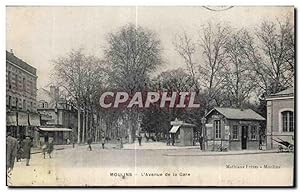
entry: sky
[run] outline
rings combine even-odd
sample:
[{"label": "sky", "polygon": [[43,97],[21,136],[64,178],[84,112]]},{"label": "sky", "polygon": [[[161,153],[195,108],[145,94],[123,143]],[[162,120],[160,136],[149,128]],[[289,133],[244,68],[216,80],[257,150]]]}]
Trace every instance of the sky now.
[{"label": "sky", "polygon": [[37,73],[38,77],[37,86],[39,88],[48,86],[51,82],[50,75],[53,69],[53,60],[60,56],[64,56],[73,49],[83,48],[85,53],[100,57],[103,57],[103,48],[107,46],[106,41],[108,34],[118,31],[119,28],[129,23],[133,23],[149,29],[155,32],[160,40],[163,48],[163,53],[164,65],[159,68],[158,71],[173,69],[184,66],[183,60],[179,57],[174,48],[173,43],[176,34],[180,34],[185,31],[192,37],[196,39],[201,26],[209,22],[216,23],[220,22],[228,24],[235,28],[247,28],[253,30],[260,25],[263,20],[275,21],[284,17],[293,15],[293,7],[257,7],[247,7],[235,6],[230,9],[223,11],[212,11],[200,6],[192,7],[193,6],[185,7],[176,6],[170,7],[153,7],[149,6],[137,7],[130,6],[124,7],[95,6],[85,7],[56,7],[26,6],[10,7],[6,7],[6,51],[12,49],[15,55],[37,69]]}]

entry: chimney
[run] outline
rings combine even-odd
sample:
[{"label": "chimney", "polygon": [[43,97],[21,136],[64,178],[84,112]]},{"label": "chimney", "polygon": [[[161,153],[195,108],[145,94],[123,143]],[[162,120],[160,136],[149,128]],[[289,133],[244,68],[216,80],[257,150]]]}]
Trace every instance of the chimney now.
[{"label": "chimney", "polygon": [[59,95],[59,88],[53,85],[51,85],[50,88],[50,93],[53,98],[57,101],[58,101],[59,97],[58,99]]},{"label": "chimney", "polygon": [[14,54],[13,49],[11,47],[10,52],[13,56]]}]

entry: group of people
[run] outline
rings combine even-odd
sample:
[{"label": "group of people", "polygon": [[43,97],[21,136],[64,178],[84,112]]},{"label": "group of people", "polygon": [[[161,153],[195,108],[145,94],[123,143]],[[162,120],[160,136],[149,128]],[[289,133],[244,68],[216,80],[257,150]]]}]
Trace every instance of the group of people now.
[{"label": "group of people", "polygon": [[[88,147],[89,150],[92,151],[92,146],[91,145],[93,141],[93,138],[91,137],[89,137],[87,141]],[[106,141],[105,137],[102,137],[101,141],[102,147],[103,150],[105,147],[105,139]]]},{"label": "group of people", "polygon": [[11,134],[11,132],[9,132],[7,133],[6,144],[6,149],[7,147],[6,154],[6,160],[7,158],[6,166],[6,170],[9,172],[13,170],[15,160],[17,161],[21,161],[21,159],[26,159],[26,166],[29,166],[29,163],[31,155],[31,150],[32,146],[33,146],[31,137],[29,136],[25,136],[25,139],[19,138],[18,139],[14,138]]},{"label": "group of people", "polygon": [[46,156],[46,152],[47,154],[48,152],[49,158],[51,158],[51,153],[53,152],[54,148],[53,144],[53,140],[48,141],[48,139],[42,146],[43,156],[45,160]]},{"label": "group of people", "polygon": [[[33,146],[33,142],[31,137],[27,135],[25,137],[20,137],[17,139],[12,136],[11,132],[7,132],[6,145],[6,158],[7,160],[6,165],[6,169],[9,174],[12,170],[13,170],[15,161],[19,162],[23,159],[26,159],[26,166],[29,166],[30,161],[31,157],[31,149]],[[50,141],[46,140],[42,147],[44,159],[47,152],[49,154],[49,158],[51,158],[51,154],[54,149],[53,142],[51,139]]]}]

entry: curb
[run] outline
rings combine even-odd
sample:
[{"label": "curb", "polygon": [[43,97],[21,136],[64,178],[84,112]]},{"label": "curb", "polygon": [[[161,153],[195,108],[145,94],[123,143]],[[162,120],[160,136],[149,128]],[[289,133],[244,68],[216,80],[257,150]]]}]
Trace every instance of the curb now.
[{"label": "curb", "polygon": [[216,154],[218,153],[209,154],[205,153],[207,154],[162,154],[165,156],[185,156],[183,157],[190,156],[222,156],[239,155],[249,155],[262,154],[279,153],[286,153],[286,152],[270,151],[266,151],[262,152],[254,152],[238,153],[224,153]]},{"label": "curb", "polygon": [[175,148],[161,149],[153,148],[155,149],[147,148],[146,149],[140,148],[135,148],[137,149],[133,148],[122,148],[122,150],[177,150],[192,149],[199,149],[197,148]]}]

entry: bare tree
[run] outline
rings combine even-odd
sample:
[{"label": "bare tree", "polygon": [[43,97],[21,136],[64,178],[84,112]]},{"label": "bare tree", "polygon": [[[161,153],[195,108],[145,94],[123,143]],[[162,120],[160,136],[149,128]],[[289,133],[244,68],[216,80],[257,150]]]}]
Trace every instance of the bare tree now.
[{"label": "bare tree", "polygon": [[243,39],[248,35],[247,31],[241,30],[232,34],[226,44],[226,57],[227,61],[225,66],[224,64],[224,69],[225,69],[223,73],[225,78],[224,90],[222,91],[228,92],[224,94],[228,96],[227,98],[230,102],[230,106],[242,107],[242,105],[248,98],[252,92],[256,85],[255,80],[255,75],[253,71],[249,66],[249,63],[246,56],[243,51],[244,43]]},{"label": "bare tree", "polygon": [[223,86],[224,78],[221,74],[222,69],[223,70],[226,60],[226,52],[225,47],[228,41],[231,32],[231,28],[228,26],[223,26],[220,24],[213,25],[210,23],[207,25],[202,27],[202,32],[200,35],[200,44],[202,51],[203,63],[200,64],[199,69],[200,77],[203,88],[204,86],[207,90],[207,100],[206,104],[208,108],[212,103],[210,102],[215,101],[217,105],[221,105],[218,101],[218,96]]},{"label": "bare tree", "polygon": [[[112,85],[113,88],[121,89],[132,94],[137,91],[143,91],[145,88],[149,79],[149,75],[157,66],[161,64],[161,49],[160,42],[152,31],[130,24],[121,28],[118,32],[109,34],[108,39],[108,46],[105,50],[105,60],[110,66],[110,76],[109,81]],[[134,140],[139,113],[134,113],[133,109],[127,112],[129,125],[128,129],[129,135],[129,142],[133,142]]]},{"label": "bare tree", "polygon": [[[63,87],[76,102],[78,114],[77,142],[80,143],[81,141],[84,142],[85,138],[85,134],[86,130],[81,128],[81,113],[82,109],[85,109],[83,115],[84,120],[82,124],[84,129],[87,124],[85,118],[86,109],[92,107],[91,97],[95,94],[98,87],[101,86],[101,80],[100,76],[103,74],[101,69],[101,62],[96,58],[92,56],[86,56],[81,49],[78,50],[73,50],[66,56],[60,57],[53,61],[55,65],[54,70],[54,80],[58,86]],[[82,139],[80,136],[82,132]]]},{"label": "bare tree", "polygon": [[200,31],[198,40],[194,40],[190,37],[185,32],[181,35],[176,35],[174,43],[175,49],[177,52],[183,59],[190,74],[193,80],[195,88],[199,91],[201,86],[207,94],[206,99],[206,106],[208,109],[210,105],[214,104],[220,105],[218,97],[222,88],[224,80],[224,76],[221,75],[221,71],[222,71],[226,61],[226,54],[225,47],[232,29],[228,26],[224,26],[219,23],[214,25],[211,23],[206,24],[208,25],[203,25]]},{"label": "bare tree", "polygon": [[264,21],[259,28],[256,29],[255,38],[249,35],[244,39],[245,43],[244,52],[246,55],[252,66],[252,68],[256,73],[259,78],[259,84],[258,84],[263,91],[268,94],[277,92],[285,88],[293,85],[294,79],[294,31],[293,26],[290,21],[290,18],[286,18],[285,22],[280,21],[274,22],[270,22]]},{"label": "bare tree", "polygon": [[197,70],[200,64],[195,61],[197,44],[193,40],[185,31],[182,35],[176,35],[173,44],[175,47],[176,52],[183,58],[185,64],[190,76],[192,77],[193,85],[195,87],[197,94],[200,90],[199,83],[199,71]]}]

